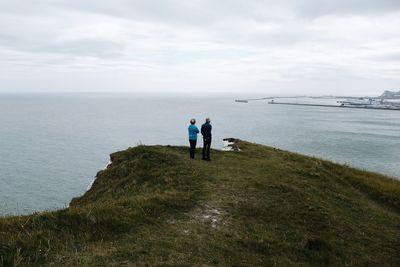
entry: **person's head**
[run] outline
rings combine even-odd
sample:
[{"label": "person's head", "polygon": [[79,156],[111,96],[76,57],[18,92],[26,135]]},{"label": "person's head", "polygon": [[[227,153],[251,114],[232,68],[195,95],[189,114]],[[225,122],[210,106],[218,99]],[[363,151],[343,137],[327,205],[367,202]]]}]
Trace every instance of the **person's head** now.
[{"label": "person's head", "polygon": [[194,118],[190,120],[190,122],[193,126],[196,122],[196,121]]},{"label": "person's head", "polygon": [[210,123],[210,118],[206,118],[205,122],[206,120],[206,123]]}]

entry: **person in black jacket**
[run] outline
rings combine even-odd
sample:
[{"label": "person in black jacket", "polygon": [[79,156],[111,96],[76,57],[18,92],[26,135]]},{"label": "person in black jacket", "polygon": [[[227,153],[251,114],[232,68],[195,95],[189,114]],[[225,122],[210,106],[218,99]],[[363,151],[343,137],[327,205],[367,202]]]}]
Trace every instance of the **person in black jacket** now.
[{"label": "person in black jacket", "polygon": [[210,161],[210,149],[212,137],[211,131],[212,129],[212,127],[210,123],[210,119],[208,118],[206,118],[206,122],[202,125],[201,129],[201,133],[203,137],[203,152],[202,159]]}]

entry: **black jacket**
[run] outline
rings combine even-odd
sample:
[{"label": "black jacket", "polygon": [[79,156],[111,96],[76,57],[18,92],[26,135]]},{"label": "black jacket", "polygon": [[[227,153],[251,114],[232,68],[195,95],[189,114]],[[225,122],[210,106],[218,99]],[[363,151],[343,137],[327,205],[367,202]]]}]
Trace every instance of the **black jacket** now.
[{"label": "black jacket", "polygon": [[211,133],[212,127],[210,123],[204,123],[201,128],[201,133],[203,136],[203,138],[211,138],[212,134]]}]

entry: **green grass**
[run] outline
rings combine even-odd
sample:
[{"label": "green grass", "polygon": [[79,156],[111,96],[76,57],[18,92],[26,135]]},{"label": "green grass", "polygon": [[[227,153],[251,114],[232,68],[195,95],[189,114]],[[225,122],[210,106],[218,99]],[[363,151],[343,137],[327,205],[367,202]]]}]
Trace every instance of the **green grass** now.
[{"label": "green grass", "polygon": [[235,145],[241,150],[233,152],[212,151],[212,161],[190,160],[187,147],[155,146],[141,146],[111,154],[112,163],[106,170],[99,172],[92,188],[81,197],[73,199],[69,209],[0,219],[0,266],[227,266],[400,266],[400,182],[378,174],[355,169],[318,159],[237,140]]}]

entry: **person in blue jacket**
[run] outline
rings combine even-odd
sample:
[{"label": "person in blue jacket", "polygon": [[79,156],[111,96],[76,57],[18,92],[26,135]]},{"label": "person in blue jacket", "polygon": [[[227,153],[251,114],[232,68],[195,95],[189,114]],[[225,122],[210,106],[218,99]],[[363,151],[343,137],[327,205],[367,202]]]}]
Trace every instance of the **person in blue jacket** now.
[{"label": "person in blue jacket", "polygon": [[196,121],[195,119],[191,119],[190,122],[190,124],[188,128],[189,141],[190,145],[190,158],[194,159],[197,140],[197,135],[199,132],[199,130],[196,125],[195,126]]}]

